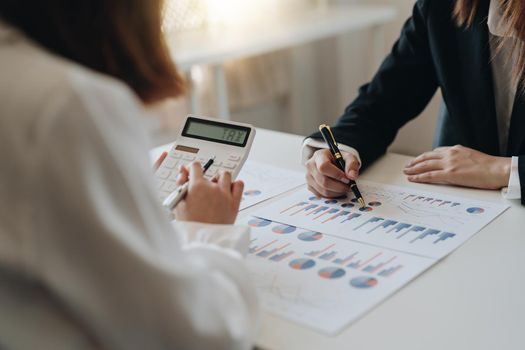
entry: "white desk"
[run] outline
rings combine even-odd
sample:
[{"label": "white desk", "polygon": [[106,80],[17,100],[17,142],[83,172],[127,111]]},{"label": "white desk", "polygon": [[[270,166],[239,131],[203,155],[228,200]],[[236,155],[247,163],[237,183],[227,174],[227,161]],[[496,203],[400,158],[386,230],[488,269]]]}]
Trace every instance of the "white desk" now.
[{"label": "white desk", "polygon": [[[439,350],[465,350],[524,349],[525,342],[525,209],[515,202],[510,209],[456,251],[350,326],[337,337],[327,337],[287,321],[268,314],[263,314],[262,329],[256,344],[263,349],[276,350],[311,349],[336,350],[340,349]],[[474,190],[413,184],[407,182],[401,171],[409,157],[389,153],[363,174],[362,179],[397,185],[411,186],[424,190],[435,190],[446,193],[493,201],[504,201],[498,192]],[[290,169],[300,170],[299,153],[303,137],[265,130],[258,130],[250,157],[255,160]],[[254,210],[249,208],[240,215],[247,215]]]},{"label": "white desk", "polygon": [[[238,26],[186,32],[168,35],[168,43],[179,69],[187,72],[191,84],[191,67],[199,65],[209,65],[214,68],[218,115],[223,118],[228,119],[230,114],[228,103],[228,97],[224,67],[225,62],[271,52],[282,49],[296,46],[354,31],[370,28],[374,28],[375,38],[375,56],[378,61],[382,60],[384,55],[383,50],[384,41],[383,32],[384,25],[393,20],[397,14],[393,6],[365,5],[352,5],[329,6],[314,10],[306,11],[291,17],[285,21],[273,21],[270,17],[261,23],[239,27]],[[195,94],[191,92],[192,113],[199,114],[199,101]]]}]

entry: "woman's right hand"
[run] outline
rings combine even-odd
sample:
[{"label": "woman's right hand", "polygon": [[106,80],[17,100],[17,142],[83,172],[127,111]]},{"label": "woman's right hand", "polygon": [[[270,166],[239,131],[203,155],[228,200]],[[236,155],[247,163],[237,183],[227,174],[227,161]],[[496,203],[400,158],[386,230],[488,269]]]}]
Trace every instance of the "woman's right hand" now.
[{"label": "woman's right hand", "polygon": [[357,180],[360,164],[357,158],[352,154],[348,152],[341,152],[346,164],[346,168],[344,172],[337,167],[334,163],[334,158],[328,149],[321,149],[316,151],[310,159],[306,163],[306,167],[307,171],[306,178],[309,190],[318,197],[332,198],[339,197],[348,193],[349,189],[348,184],[350,180]]},{"label": "woman's right hand", "polygon": [[189,188],[186,197],[177,206],[175,210],[175,216],[177,220],[216,224],[233,224],[237,216],[244,187],[244,184],[240,181],[232,182],[231,173],[227,172],[221,173],[215,181],[210,181],[204,178],[202,168],[199,162],[195,162],[190,164],[189,168],[181,167],[178,180],[176,185],[181,185],[189,181]]}]

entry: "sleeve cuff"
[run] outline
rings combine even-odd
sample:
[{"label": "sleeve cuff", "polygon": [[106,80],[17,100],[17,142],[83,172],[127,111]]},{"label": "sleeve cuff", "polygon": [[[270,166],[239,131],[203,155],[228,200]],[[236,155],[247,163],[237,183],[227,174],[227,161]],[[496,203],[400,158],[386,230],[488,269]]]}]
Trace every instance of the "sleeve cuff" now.
[{"label": "sleeve cuff", "polygon": [[508,187],[502,189],[502,194],[504,198],[509,199],[521,199],[521,187],[519,173],[519,168],[518,163],[519,157],[512,157],[510,175],[509,180]]},{"label": "sleeve cuff", "polygon": [[[302,147],[302,152],[301,159],[303,165],[313,156],[314,152],[320,149],[328,149],[327,145],[323,142],[312,138],[308,138],[304,140]],[[338,146],[341,151],[350,153],[356,157],[361,167],[362,162],[359,153],[355,148],[339,143]]]},{"label": "sleeve cuff", "polygon": [[180,240],[182,245],[182,249],[187,250],[199,248],[209,249],[222,252],[236,258],[241,259],[247,255],[249,246],[250,232],[249,226],[241,225],[222,225],[208,224],[193,222],[189,222],[173,221],[173,225],[176,231],[180,236]]}]

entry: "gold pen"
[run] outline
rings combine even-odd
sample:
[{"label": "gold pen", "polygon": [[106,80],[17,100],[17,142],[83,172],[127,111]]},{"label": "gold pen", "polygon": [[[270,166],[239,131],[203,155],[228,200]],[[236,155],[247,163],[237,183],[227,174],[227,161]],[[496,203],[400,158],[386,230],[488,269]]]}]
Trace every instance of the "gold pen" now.
[{"label": "gold pen", "polygon": [[[319,130],[324,139],[328,146],[335,160],[336,166],[344,172],[345,170],[345,162],[340,151],[336,140],[329,126],[325,124],[319,125]],[[349,185],[357,200],[361,207],[362,208],[366,206],[365,200],[361,194],[355,181],[350,180]]]}]

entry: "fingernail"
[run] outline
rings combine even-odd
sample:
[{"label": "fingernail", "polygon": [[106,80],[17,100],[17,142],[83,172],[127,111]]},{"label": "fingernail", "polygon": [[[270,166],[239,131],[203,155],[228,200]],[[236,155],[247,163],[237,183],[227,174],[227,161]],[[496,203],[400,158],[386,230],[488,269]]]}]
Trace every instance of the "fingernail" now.
[{"label": "fingernail", "polygon": [[339,180],[342,182],[346,184],[350,183],[349,182],[349,179],[345,177],[343,177]]}]

